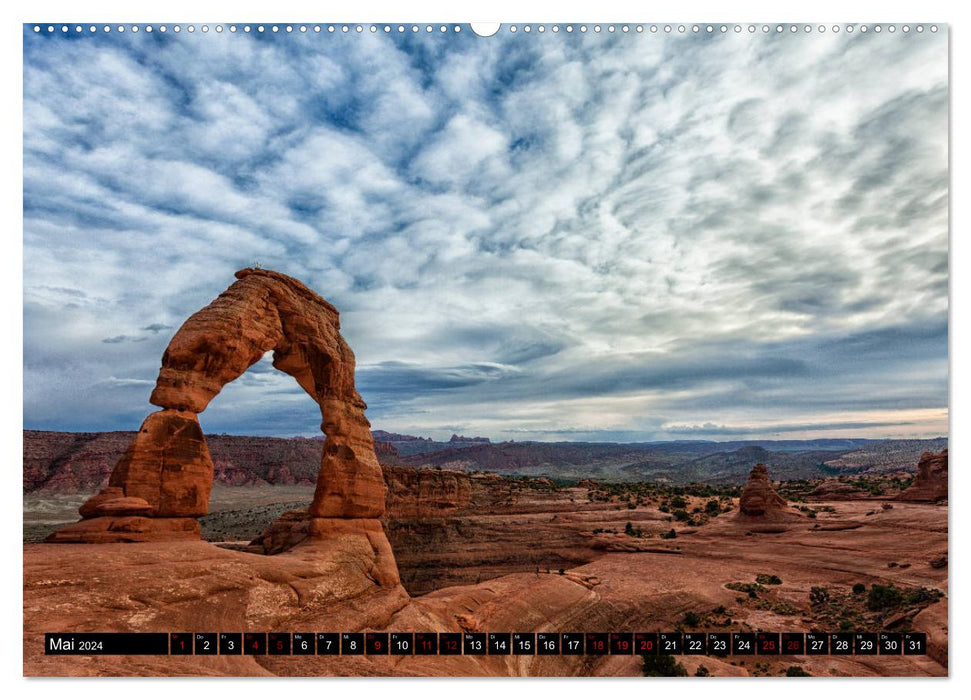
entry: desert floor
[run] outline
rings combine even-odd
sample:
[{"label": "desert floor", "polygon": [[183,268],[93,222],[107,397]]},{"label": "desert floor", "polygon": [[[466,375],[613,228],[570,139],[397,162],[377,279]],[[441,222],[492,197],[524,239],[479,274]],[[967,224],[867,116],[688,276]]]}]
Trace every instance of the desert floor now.
[{"label": "desert floor", "polygon": [[[646,551],[622,551],[623,536],[588,563],[564,570],[513,573],[473,584],[444,587],[413,597],[400,586],[378,587],[355,556],[301,546],[284,554],[265,556],[205,542],[101,545],[24,544],[24,675],[421,675],[480,676],[641,675],[638,656],[378,657],[56,657],[43,655],[43,633],[57,631],[515,631],[657,631],[694,630],[839,631],[839,623],[870,632],[885,628],[927,632],[929,655],[890,657],[677,657],[690,676],[702,665],[712,675],[780,676],[793,665],[814,676],[947,676],[947,567],[939,559],[947,550],[947,506],[901,503],[883,504],[872,500],[827,503],[832,511],[764,531],[727,515]],[[856,584],[891,584],[910,595],[923,589],[943,598],[907,607],[891,618],[867,611],[863,598],[850,592]],[[607,513],[578,503],[573,514],[559,513],[558,522],[651,521],[652,511]],[[500,517],[499,525],[532,532],[537,521],[552,518],[522,513]],[[737,588],[754,582],[760,573],[777,576],[782,584],[760,587],[753,598]],[[826,588],[833,600],[823,606],[809,603],[812,588]]]}]

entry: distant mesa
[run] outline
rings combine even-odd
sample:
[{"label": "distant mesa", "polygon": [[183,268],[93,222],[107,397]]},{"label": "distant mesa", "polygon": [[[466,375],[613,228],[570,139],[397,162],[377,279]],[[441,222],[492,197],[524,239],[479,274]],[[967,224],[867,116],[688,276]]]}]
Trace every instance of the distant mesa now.
[{"label": "distant mesa", "polygon": [[364,410],[366,406],[354,385],[355,357],[339,331],[339,311],[300,282],[278,272],[247,268],[236,273],[237,281],[209,305],[189,317],[172,338],[164,354],[151,402],[162,409],[149,415],[109,478],[108,486],[81,507],[82,520],[51,535],[50,542],[134,542],[200,538],[197,517],[207,514],[214,466],[197,417],[226,384],[238,378],[269,351],[273,351],[273,366],[293,377],[320,407],[325,444],[314,497],[309,509],[311,538],[357,537],[376,558],[374,578],[397,584],[397,569],[379,520],[385,510],[385,484]]},{"label": "distant mesa", "polygon": [[916,478],[911,485],[898,496],[898,500],[922,502],[937,502],[947,500],[948,496],[948,450],[944,449],[940,453],[926,452],[922,454],[918,463]]},{"label": "distant mesa", "polygon": [[453,443],[471,443],[490,444],[491,442],[490,438],[486,437],[467,437],[453,434],[448,442]]},{"label": "distant mesa", "polygon": [[373,430],[372,435],[374,440],[380,442],[433,442],[432,438],[419,437],[411,435],[393,433],[382,430]]}]

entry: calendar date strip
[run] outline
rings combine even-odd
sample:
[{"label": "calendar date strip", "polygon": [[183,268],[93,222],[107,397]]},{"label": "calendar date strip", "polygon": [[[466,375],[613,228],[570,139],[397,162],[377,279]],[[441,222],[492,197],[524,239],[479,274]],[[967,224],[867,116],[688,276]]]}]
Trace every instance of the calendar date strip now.
[{"label": "calendar date strip", "polygon": [[814,632],[663,632],[659,633],[637,632],[487,632],[250,632],[90,633],[46,633],[44,642],[46,655],[96,656],[101,655],[281,655],[288,656],[365,655],[369,656],[452,655],[496,656],[515,655],[705,655],[709,656],[916,655],[927,654],[926,633]]}]

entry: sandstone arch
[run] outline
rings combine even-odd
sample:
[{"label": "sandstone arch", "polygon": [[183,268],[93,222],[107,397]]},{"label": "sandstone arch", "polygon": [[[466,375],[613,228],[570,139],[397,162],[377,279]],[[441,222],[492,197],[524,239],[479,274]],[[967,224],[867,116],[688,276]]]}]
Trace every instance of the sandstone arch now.
[{"label": "sandstone arch", "polygon": [[356,534],[367,538],[375,556],[393,557],[378,519],[385,510],[385,485],[361,399],[354,385],[355,356],[339,332],[339,311],[296,279],[269,270],[245,269],[236,273],[237,281],[209,305],[189,317],[169,342],[150,402],[162,409],[148,416],[130,447],[111,473],[108,486],[81,507],[82,521],[57,532],[48,540],[58,542],[117,542],[199,538],[198,516],[207,514],[214,467],[197,417],[224,386],[239,377],[268,351],[273,351],[273,366],[292,376],[320,407],[325,443],[315,494],[308,511],[310,532],[319,539]]}]

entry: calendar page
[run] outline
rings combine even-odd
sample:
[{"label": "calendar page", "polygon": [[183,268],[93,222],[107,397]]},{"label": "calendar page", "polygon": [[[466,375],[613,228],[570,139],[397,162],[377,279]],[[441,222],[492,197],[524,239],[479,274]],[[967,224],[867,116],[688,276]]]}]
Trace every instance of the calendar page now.
[{"label": "calendar page", "polygon": [[947,677],[948,667],[949,26],[935,23],[316,23],[28,23],[23,26],[23,672],[27,676]]}]

